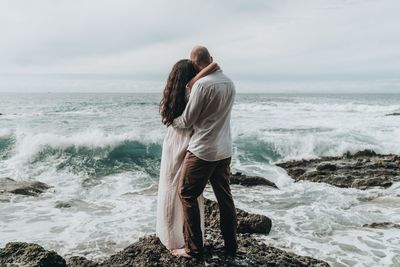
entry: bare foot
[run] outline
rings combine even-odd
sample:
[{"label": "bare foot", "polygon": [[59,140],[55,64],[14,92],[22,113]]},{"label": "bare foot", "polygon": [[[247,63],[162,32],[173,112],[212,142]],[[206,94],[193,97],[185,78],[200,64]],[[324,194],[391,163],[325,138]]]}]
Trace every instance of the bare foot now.
[{"label": "bare foot", "polygon": [[187,251],[183,248],[179,249],[175,249],[171,251],[171,254],[177,257],[193,258],[186,252]]}]

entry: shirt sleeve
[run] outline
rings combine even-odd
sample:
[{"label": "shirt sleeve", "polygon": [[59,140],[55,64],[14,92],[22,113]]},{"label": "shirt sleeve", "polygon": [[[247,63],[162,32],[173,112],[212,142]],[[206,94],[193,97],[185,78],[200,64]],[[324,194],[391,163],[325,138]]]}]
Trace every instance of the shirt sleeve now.
[{"label": "shirt sleeve", "polygon": [[193,86],[193,87],[191,91],[190,97],[185,109],[182,114],[182,115],[174,119],[172,126],[176,128],[191,128],[198,118],[202,109],[202,105],[204,100],[203,89],[202,91],[202,86],[199,82]]}]

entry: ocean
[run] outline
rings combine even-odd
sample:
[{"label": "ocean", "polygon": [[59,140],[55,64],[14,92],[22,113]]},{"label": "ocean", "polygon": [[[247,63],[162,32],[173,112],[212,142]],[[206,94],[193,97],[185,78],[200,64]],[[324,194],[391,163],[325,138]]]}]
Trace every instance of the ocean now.
[{"label": "ocean", "polygon": [[[18,180],[39,180],[53,187],[39,197],[12,196],[9,202],[0,202],[0,247],[11,241],[23,241],[37,243],[64,256],[81,255],[94,260],[102,260],[137,240],[141,235],[155,233],[157,189],[162,143],[166,128],[161,123],[157,108],[162,94],[31,93],[0,93],[0,153],[0,177],[9,177]],[[400,266],[400,234],[398,229],[369,229],[360,226],[374,222],[400,222],[400,182],[387,189],[362,190],[338,188],[325,184],[306,182],[295,182],[274,163],[295,159],[307,159],[325,156],[336,156],[365,149],[372,149],[379,153],[400,153],[400,116],[384,116],[390,113],[400,112],[400,94],[238,94],[232,115],[232,129],[234,144],[232,170],[264,177],[278,184],[279,190],[269,189],[261,186],[250,188],[233,185],[232,190],[236,206],[250,212],[267,215],[273,222],[272,232],[267,236],[259,235],[266,243],[298,254],[311,256],[328,262],[333,266]],[[206,188],[205,197],[214,198],[211,188]],[[70,203],[71,208],[57,208],[60,203]]]}]

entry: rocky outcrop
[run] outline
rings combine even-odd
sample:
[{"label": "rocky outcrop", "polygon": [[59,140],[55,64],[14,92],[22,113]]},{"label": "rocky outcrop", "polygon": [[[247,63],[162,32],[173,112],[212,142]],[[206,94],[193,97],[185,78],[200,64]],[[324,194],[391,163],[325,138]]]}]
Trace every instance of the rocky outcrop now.
[{"label": "rocky outcrop", "polygon": [[54,251],[47,251],[42,247],[36,244],[31,243],[17,242],[10,242],[2,249],[0,249],[0,266],[15,267],[19,266],[30,267],[63,267],[67,266],[65,260]]},{"label": "rocky outcrop", "polygon": [[[272,225],[272,221],[267,217],[263,215],[249,213],[240,209],[236,209],[237,212],[238,230],[239,233],[248,233],[267,234],[270,232]],[[218,230],[220,226],[220,221],[219,208],[217,202],[205,198],[205,221],[206,227],[216,230]]]},{"label": "rocky outcrop", "polygon": [[382,223],[378,223],[364,224],[363,227],[378,229],[386,229],[395,228],[400,229],[400,224],[397,224],[389,222],[380,222]]},{"label": "rocky outcrop", "polygon": [[[17,242],[7,243],[4,249],[0,249],[0,266],[15,267],[19,266],[36,267],[112,267],[145,266],[219,266],[304,266],[330,266],[325,262],[309,257],[301,256],[269,246],[251,236],[251,234],[268,234],[272,226],[271,219],[263,215],[252,214],[237,208],[238,230],[238,252],[236,257],[226,257],[223,250],[224,244],[220,233],[218,204],[214,201],[205,198],[205,214],[206,222],[205,245],[205,253],[203,261],[192,259],[177,258],[171,255],[155,235],[146,236],[117,253],[102,262],[95,262],[80,256],[73,256],[65,260],[53,251],[48,251],[36,244]],[[24,184],[24,190],[16,190],[29,195],[38,195],[49,187],[45,184],[36,182],[32,184]],[[237,181],[243,181],[247,185],[262,184],[277,187],[265,182],[265,178],[244,176],[240,173],[233,175]],[[11,186],[17,187],[15,183],[22,184],[9,178],[4,178],[0,188],[6,192],[14,191]],[[71,208],[70,202],[56,202],[56,208]]]},{"label": "rocky outcrop", "polygon": [[206,242],[205,247],[204,262],[194,259],[189,260],[172,256],[166,248],[161,243],[157,237],[153,235],[142,238],[122,251],[112,256],[107,260],[100,264],[101,267],[118,266],[191,266],[195,267],[202,266],[218,267],[223,266],[280,266],[285,267],[296,266],[317,266],[321,267],[329,265],[325,262],[308,257],[301,256],[291,253],[269,246],[247,234],[238,234],[238,252],[235,258],[225,256],[223,249],[223,242],[218,231],[207,229],[206,234]]},{"label": "rocky outcrop", "polygon": [[365,150],[352,154],[348,152],[340,157],[325,157],[309,160],[290,161],[276,164],[285,169],[289,175],[296,181],[304,180],[314,182],[321,182],[344,188],[357,188],[362,190],[377,186],[385,188],[390,187],[394,181],[400,181],[400,157],[392,154],[384,155],[378,154],[371,150]]},{"label": "rocky outcrop", "polygon": [[16,181],[10,178],[6,177],[7,178],[0,178],[0,193],[9,193],[25,195],[30,196],[36,196],[42,193],[51,187],[46,184],[38,181]]},{"label": "rocky outcrop", "polygon": [[191,266],[195,267],[200,266],[275,266],[288,267],[311,266],[322,267],[329,266],[328,263],[306,256],[301,256],[282,250],[267,245],[261,241],[254,238],[249,234],[238,234],[238,252],[236,257],[229,257],[225,256],[223,248],[224,244],[219,231],[210,228],[206,228],[205,252],[203,261],[192,259],[177,258],[171,255],[169,251],[163,246],[158,238],[154,235],[146,236],[105,260],[97,263],[80,256],[75,256],[71,257],[66,261],[54,251],[48,251],[36,244],[17,242],[8,243],[3,249],[0,249],[0,266],[17,267],[17,266],[32,267],[118,267],[143,266]]},{"label": "rocky outcrop", "polygon": [[230,184],[238,184],[244,186],[251,186],[262,185],[269,186],[274,188],[278,188],[275,183],[272,182],[262,177],[256,176],[249,176],[245,175],[240,172],[238,172],[234,174],[231,174],[230,179]]}]

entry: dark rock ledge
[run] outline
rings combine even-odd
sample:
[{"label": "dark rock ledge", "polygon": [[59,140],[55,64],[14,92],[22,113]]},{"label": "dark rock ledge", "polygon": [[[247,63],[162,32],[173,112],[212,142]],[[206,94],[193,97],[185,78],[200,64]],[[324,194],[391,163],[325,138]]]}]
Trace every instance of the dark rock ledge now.
[{"label": "dark rock ledge", "polygon": [[375,223],[365,224],[362,226],[367,228],[382,229],[389,229],[393,228],[400,229],[400,224],[398,224],[390,222],[382,222],[378,223],[374,222]]},{"label": "dark rock ledge", "polygon": [[223,249],[223,241],[220,234],[219,227],[219,212],[217,208],[218,204],[210,200],[206,200],[206,229],[205,252],[204,262],[193,260],[179,259],[172,256],[155,235],[151,235],[143,237],[123,250],[113,255],[102,262],[94,262],[80,256],[69,257],[67,261],[53,251],[47,251],[37,244],[33,244],[20,242],[13,242],[6,244],[5,248],[0,249],[0,266],[15,267],[19,266],[34,267],[115,267],[142,266],[209,266],[213,267],[228,266],[283,266],[281,267],[313,266],[324,267],[329,265],[325,262],[309,257],[301,256],[272,247],[251,236],[251,233],[268,234],[271,228],[271,220],[266,216],[248,213],[237,208],[238,220],[238,245],[239,243],[238,255],[234,258],[224,256]]},{"label": "dark rock ledge", "polygon": [[244,186],[251,186],[262,185],[269,186],[274,188],[278,188],[275,183],[272,182],[262,177],[256,176],[249,176],[245,175],[240,172],[238,172],[234,174],[231,174],[230,179],[230,184],[238,184]]},{"label": "dark rock ledge", "polygon": [[31,196],[36,196],[42,193],[51,187],[46,184],[38,181],[17,181],[7,177],[5,178],[0,178],[0,194],[10,193]]},{"label": "dark rock ledge", "polygon": [[344,188],[356,188],[364,190],[369,188],[378,186],[385,188],[389,187],[396,181],[400,181],[400,156],[392,154],[385,155],[378,154],[371,150],[365,150],[352,154],[348,152],[339,157],[325,157],[309,160],[290,161],[276,164],[285,169],[289,175],[296,181],[304,180],[314,182],[321,182]]}]

